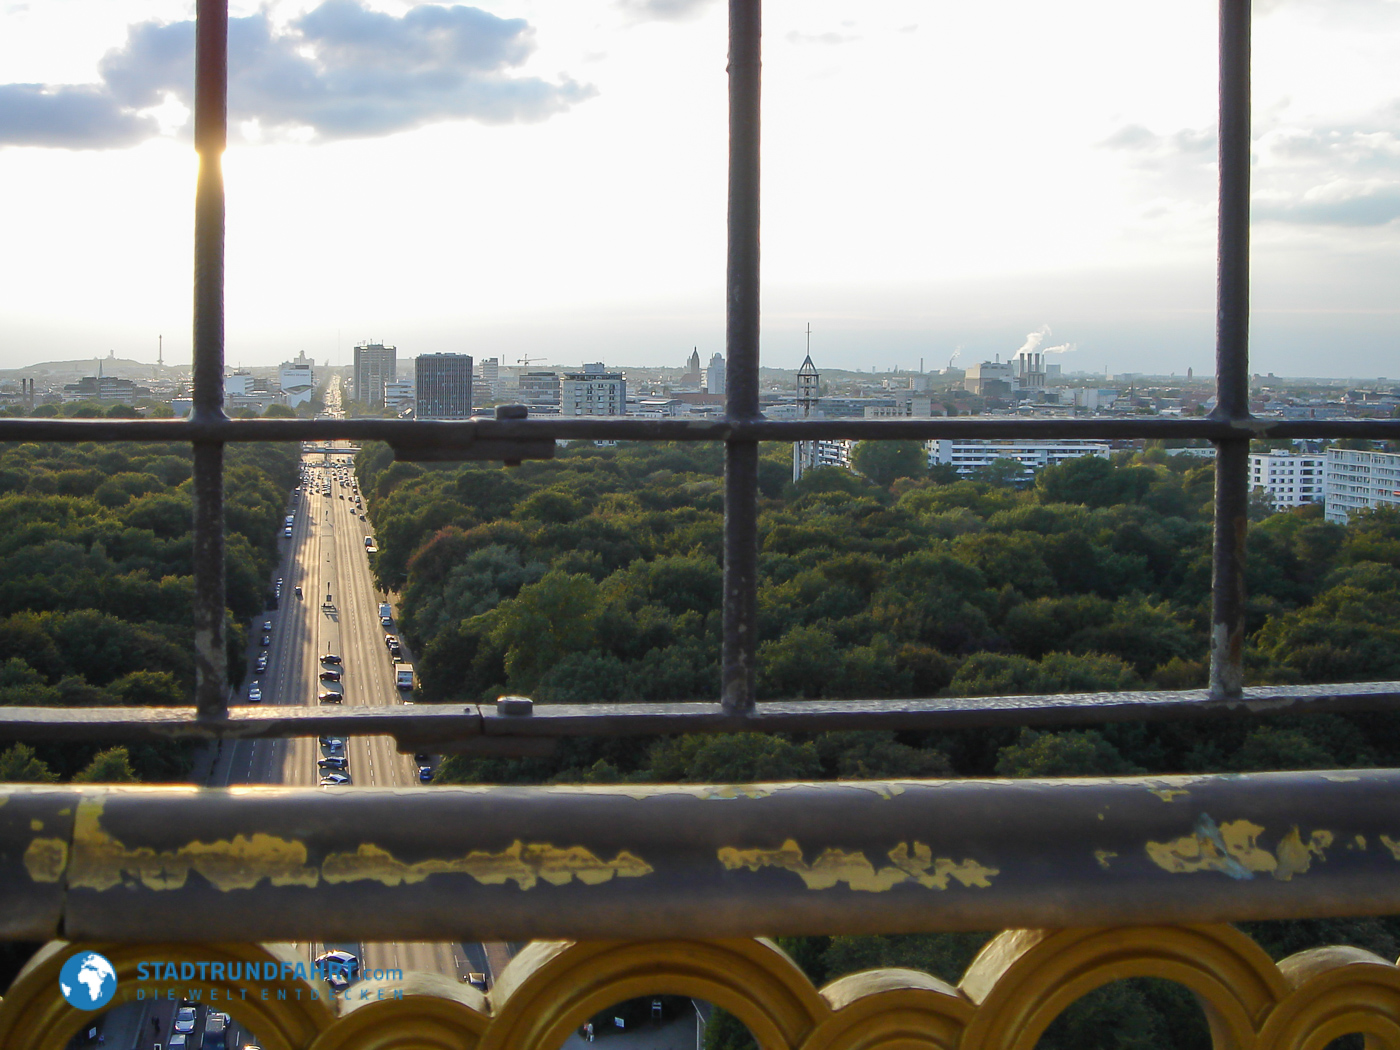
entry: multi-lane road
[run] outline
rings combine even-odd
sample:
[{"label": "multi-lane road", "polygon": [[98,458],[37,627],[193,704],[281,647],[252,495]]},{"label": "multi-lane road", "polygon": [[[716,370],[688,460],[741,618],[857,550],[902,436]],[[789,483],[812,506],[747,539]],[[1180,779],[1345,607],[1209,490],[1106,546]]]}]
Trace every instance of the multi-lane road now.
[{"label": "multi-lane road", "polygon": [[[250,663],[266,649],[267,670],[249,676],[234,703],[246,703],[252,680],[262,689],[262,704],[317,705],[319,693],[337,693],[345,705],[401,704],[407,694],[399,692],[378,614],[383,595],[375,591],[364,540],[370,535],[351,465],[352,451],[339,452],[333,450],[304,455],[301,487],[289,506],[293,536],[282,539],[280,608],[266,611],[251,627]],[[348,738],[335,752],[312,739],[225,742],[211,772],[210,785],[275,784],[315,787],[324,771],[317,762],[332,755],[345,755],[352,784],[422,790],[414,757],[398,753],[391,737]],[[431,971],[460,981],[468,971],[481,971],[479,946],[469,946],[472,962],[461,944],[369,943],[361,945],[333,945],[357,953],[365,970]],[[344,677],[338,684],[320,681],[321,672],[338,669]],[[320,943],[301,946],[312,958],[325,948]],[[338,410],[338,384],[332,388],[328,409]],[[327,654],[341,657],[339,665],[323,661]],[[265,632],[270,639],[266,647],[258,644]]]}]

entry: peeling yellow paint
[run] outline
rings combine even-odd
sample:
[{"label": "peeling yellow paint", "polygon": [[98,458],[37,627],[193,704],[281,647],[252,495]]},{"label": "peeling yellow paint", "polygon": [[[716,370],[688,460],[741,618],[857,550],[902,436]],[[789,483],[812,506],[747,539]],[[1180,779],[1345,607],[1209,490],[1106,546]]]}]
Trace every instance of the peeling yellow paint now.
[{"label": "peeling yellow paint", "polygon": [[1150,792],[1166,802],[1170,802],[1177,797],[1189,797],[1190,793],[1187,789],[1163,788],[1147,788]]},{"label": "peeling yellow paint", "polygon": [[60,881],[67,863],[68,853],[67,843],[58,838],[37,838],[31,841],[24,854],[23,861],[32,881],[51,883]]},{"label": "peeling yellow paint", "polygon": [[1258,838],[1266,829],[1247,820],[1228,822],[1217,827],[1207,814],[1201,814],[1193,834],[1163,843],[1149,841],[1146,845],[1148,855],[1160,868],[1173,873],[1192,873],[1202,871],[1218,871],[1238,879],[1250,879],[1257,873],[1267,873],[1284,882],[1307,871],[1314,855],[1325,861],[1325,850],[1332,845],[1335,836],[1328,830],[1315,830],[1305,843],[1295,825],[1281,840],[1273,853],[1259,845]]},{"label": "peeling yellow paint", "polygon": [[73,861],[69,876],[72,887],[103,891],[135,881],[151,890],[178,889],[185,885],[192,870],[222,891],[253,888],[265,878],[274,886],[300,885],[315,886],[320,878],[317,869],[306,864],[307,850],[303,843],[261,833],[210,842],[195,841],[173,850],[157,851],[149,847],[129,848],[101,828],[103,799],[96,797],[80,800],[75,821]]},{"label": "peeling yellow paint", "polygon": [[926,888],[945,890],[951,877],[966,887],[988,888],[999,869],[989,868],[972,859],[955,862],[950,858],[934,858],[928,845],[915,841],[912,845],[902,842],[888,852],[892,865],[878,868],[861,852],[827,848],[810,864],[804,860],[802,849],[794,839],[787,839],[777,850],[722,848],[718,852],[718,858],[728,871],[746,867],[753,872],[765,867],[781,868],[796,873],[810,890],[826,890],[844,882],[854,891],[881,892],[907,881],[915,881]]},{"label": "peeling yellow paint", "polygon": [[1113,851],[1099,849],[1094,851],[1094,856],[1100,867],[1106,870],[1109,868],[1109,862],[1112,858],[1116,858],[1119,854]]},{"label": "peeling yellow paint", "polygon": [[434,873],[466,874],[487,885],[498,885],[514,880],[521,890],[532,889],[541,879],[553,885],[563,885],[575,878],[587,885],[596,885],[618,877],[639,877],[652,873],[652,867],[630,852],[620,851],[612,861],[604,861],[582,846],[560,848],[547,844],[525,844],[518,840],[500,852],[474,851],[459,858],[437,858],[411,863],[400,861],[387,851],[373,844],[361,844],[356,851],[328,855],[322,865],[322,874],[328,884],[372,879],[388,886],[419,883]]},{"label": "peeling yellow paint", "polygon": [[1381,842],[1391,853],[1394,859],[1400,862],[1400,841],[1395,840],[1386,835],[1382,834],[1379,837]]},{"label": "peeling yellow paint", "polygon": [[1314,831],[1307,843],[1303,842],[1295,824],[1289,832],[1280,842],[1275,852],[1278,859],[1278,866],[1272,875],[1281,881],[1289,881],[1294,874],[1302,874],[1308,872],[1314,853],[1320,860],[1326,861],[1324,850],[1332,845],[1333,834],[1328,831]]},{"label": "peeling yellow paint", "polygon": [[43,830],[44,826],[43,821],[36,819],[31,819],[30,826],[32,831],[38,832]]}]

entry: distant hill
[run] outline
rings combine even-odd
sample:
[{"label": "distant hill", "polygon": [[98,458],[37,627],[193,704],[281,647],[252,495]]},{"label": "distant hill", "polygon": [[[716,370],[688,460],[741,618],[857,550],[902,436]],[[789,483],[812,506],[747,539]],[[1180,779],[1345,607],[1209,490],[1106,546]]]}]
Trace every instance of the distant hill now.
[{"label": "distant hill", "polygon": [[[16,379],[24,377],[78,378],[97,374],[98,357],[75,360],[42,362],[16,369],[0,370],[0,379]],[[157,367],[154,363],[110,357],[105,357],[100,360],[103,375],[134,379],[149,379],[155,375]],[[189,364],[165,365],[160,374],[171,377],[190,371]]]}]

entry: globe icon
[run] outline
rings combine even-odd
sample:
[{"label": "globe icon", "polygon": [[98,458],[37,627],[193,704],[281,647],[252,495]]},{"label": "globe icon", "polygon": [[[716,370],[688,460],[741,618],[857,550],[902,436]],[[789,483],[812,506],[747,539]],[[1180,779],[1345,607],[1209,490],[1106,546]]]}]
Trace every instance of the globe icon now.
[{"label": "globe icon", "polygon": [[88,1011],[100,1009],[108,1004],[115,994],[117,983],[115,969],[107,958],[97,952],[79,952],[68,959],[61,968],[59,977],[60,989],[66,1001],[73,1007]]}]

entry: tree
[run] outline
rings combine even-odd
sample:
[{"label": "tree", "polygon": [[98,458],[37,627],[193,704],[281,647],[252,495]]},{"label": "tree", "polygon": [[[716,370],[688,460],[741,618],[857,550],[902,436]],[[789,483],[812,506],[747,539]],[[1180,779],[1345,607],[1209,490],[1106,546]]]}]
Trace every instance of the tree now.
[{"label": "tree", "polygon": [[492,640],[504,653],[505,667],[512,687],[527,692],[537,683],[542,674],[566,654],[592,649],[598,598],[596,585],[586,576],[556,571],[547,574],[536,583],[522,587],[517,597],[503,603],[486,616],[493,617]]},{"label": "tree", "polygon": [[99,751],[86,768],[73,776],[73,783],[130,783],[140,781],[131,765],[127,748],[118,746]]},{"label": "tree", "polygon": [[1114,746],[1093,730],[1043,733],[1024,728],[1018,740],[998,753],[996,771],[998,775],[1019,778],[1044,777],[1108,776],[1141,773],[1142,769],[1126,761]]},{"label": "tree", "polygon": [[973,471],[973,480],[985,483],[997,488],[1021,488],[1025,484],[1027,475],[1026,468],[1019,461],[1009,458],[997,458],[990,463]]},{"label": "tree", "polygon": [[263,411],[263,418],[297,418],[297,414],[295,410],[287,405],[279,403],[272,403]]},{"label": "tree", "polygon": [[58,776],[50,770],[47,764],[38,758],[33,748],[24,743],[16,743],[0,754],[0,782],[29,783],[53,783],[58,781]]},{"label": "tree", "polygon": [[851,454],[851,465],[856,471],[877,484],[888,488],[897,478],[918,478],[928,475],[928,454],[922,442],[909,440],[905,441],[861,441],[856,443]]},{"label": "tree", "polygon": [[1141,500],[1153,484],[1156,475],[1153,467],[1115,467],[1109,460],[1096,456],[1081,456],[1041,470],[1037,476],[1035,488],[1042,503],[1062,503],[1081,504],[1092,507],[1104,507]]}]

